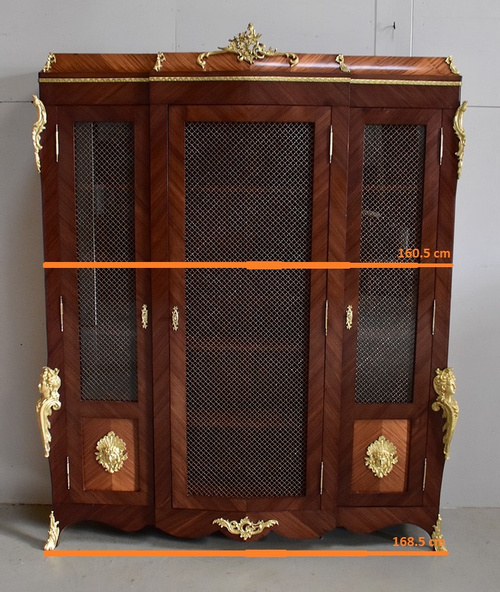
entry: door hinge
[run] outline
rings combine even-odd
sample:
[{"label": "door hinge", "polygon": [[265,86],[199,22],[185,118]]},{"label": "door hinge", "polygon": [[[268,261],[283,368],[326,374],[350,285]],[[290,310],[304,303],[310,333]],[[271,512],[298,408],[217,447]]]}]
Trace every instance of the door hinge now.
[{"label": "door hinge", "polygon": [[427,465],[427,458],[425,458],[424,461],[423,479],[422,486],[422,491],[425,491],[426,483]]},{"label": "door hinge", "polygon": [[179,325],[179,310],[177,306],[174,306],[172,310],[171,316],[172,322],[172,327],[173,331],[178,331]]},{"label": "door hinge", "polygon": [[58,124],[55,124],[55,158],[57,164],[59,161],[59,131]]},{"label": "door hinge", "polygon": [[322,495],[323,493],[323,483],[324,469],[324,465],[323,460],[320,464],[320,481],[319,494]]},{"label": "door hinge", "polygon": [[345,321],[346,327],[347,330],[351,330],[353,323],[353,310],[352,305],[348,305],[346,309]]},{"label": "door hinge", "polygon": [[60,312],[60,331],[63,332],[64,330],[64,307],[63,298],[61,295],[60,298],[59,306]]},{"label": "door hinge", "polygon": [[431,329],[431,333],[433,337],[435,333],[436,311],[436,301],[434,298],[433,303],[432,318]]},{"label": "door hinge", "polygon": [[141,324],[143,329],[147,329],[148,327],[149,315],[148,308],[146,304],[143,304],[142,308],[141,309]]},{"label": "door hinge", "polygon": [[68,455],[66,458],[66,470],[67,484],[67,488],[69,491],[71,486],[70,477],[70,459]]},{"label": "door hinge", "polygon": [[334,141],[334,136],[333,127],[334,126],[330,125],[329,145],[329,164],[333,163],[332,162],[333,155]]},{"label": "door hinge", "polygon": [[440,132],[440,142],[439,161],[439,165],[441,166],[443,160],[444,140],[444,131],[443,127],[441,127]]},{"label": "door hinge", "polygon": [[329,306],[328,301],[327,299],[325,302],[325,326],[324,324],[325,337],[328,333],[328,310]]}]

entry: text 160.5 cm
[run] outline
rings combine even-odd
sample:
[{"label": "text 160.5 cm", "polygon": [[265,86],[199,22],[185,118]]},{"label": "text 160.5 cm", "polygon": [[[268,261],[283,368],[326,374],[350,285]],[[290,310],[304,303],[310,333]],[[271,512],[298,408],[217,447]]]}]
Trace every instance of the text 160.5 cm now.
[{"label": "text 160.5 cm", "polygon": [[406,258],[407,259],[426,259],[432,257],[436,259],[451,259],[451,252],[446,250],[432,250],[428,248],[421,249],[417,248],[409,248],[405,249],[401,248],[398,251],[398,258],[402,259]]}]

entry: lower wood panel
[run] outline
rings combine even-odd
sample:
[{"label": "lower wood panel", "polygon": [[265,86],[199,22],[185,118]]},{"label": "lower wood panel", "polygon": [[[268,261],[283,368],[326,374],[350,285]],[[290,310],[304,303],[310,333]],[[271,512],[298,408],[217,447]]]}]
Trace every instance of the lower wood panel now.
[{"label": "lower wood panel", "polygon": [[193,539],[209,535],[213,533],[218,533],[233,539],[245,542],[238,534],[231,534],[227,528],[221,526],[213,521],[220,519],[239,522],[247,517],[255,523],[261,520],[265,522],[270,520],[278,522],[270,527],[264,529],[262,533],[254,535],[249,540],[254,541],[264,538],[271,532],[287,538],[296,539],[308,539],[319,538],[327,532],[336,528],[336,516],[334,512],[311,511],[295,511],[291,512],[275,511],[264,511],[254,512],[175,510],[168,513],[163,512],[161,519],[156,521],[156,527],[169,534],[177,537]]},{"label": "lower wood panel", "polygon": [[[354,428],[351,489],[355,493],[376,493],[402,492],[406,490],[408,448],[410,425],[409,420],[375,420],[358,420],[354,422]],[[382,436],[394,445],[396,450],[395,457],[396,462],[392,466],[389,474],[379,477],[368,467],[366,461],[368,447]]]},{"label": "lower wood panel", "polygon": [[432,534],[433,528],[437,520],[439,508],[435,506],[417,507],[366,507],[350,508],[342,507],[338,509],[338,526],[343,527],[352,532],[359,533],[370,533],[391,526],[399,524],[412,524],[420,527],[430,534]]},{"label": "lower wood panel", "polygon": [[[88,491],[139,491],[139,472],[137,448],[137,431],[136,420],[131,419],[99,418],[82,418],[83,446],[83,488]],[[96,448],[97,442],[112,431],[125,443],[127,457],[119,471],[113,473],[106,471],[96,459]]]},{"label": "lower wood panel", "polygon": [[122,505],[98,504],[54,504],[53,510],[61,531],[69,525],[87,521],[93,521],[105,524],[127,532],[140,530],[145,527],[154,525],[154,510],[153,506]]}]

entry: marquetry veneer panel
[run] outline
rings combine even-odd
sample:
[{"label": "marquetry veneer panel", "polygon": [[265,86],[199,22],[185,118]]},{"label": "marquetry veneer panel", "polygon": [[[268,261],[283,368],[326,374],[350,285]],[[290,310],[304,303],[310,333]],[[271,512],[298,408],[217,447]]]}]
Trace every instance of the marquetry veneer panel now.
[{"label": "marquetry veneer panel", "polygon": [[[83,482],[85,490],[106,491],[135,491],[139,490],[138,477],[139,473],[137,449],[137,428],[135,420],[127,419],[119,419],[83,418],[82,422],[83,442]],[[96,446],[98,441],[109,433],[111,430],[125,442],[127,458],[121,469],[114,473],[107,472],[96,460]]]},{"label": "marquetry veneer panel", "polygon": [[[409,420],[359,420],[354,422],[353,456],[352,465],[352,482],[351,486],[352,492],[359,493],[378,492],[382,493],[403,492],[406,488],[408,446],[410,426]],[[396,446],[398,462],[394,464],[391,473],[379,479],[365,463],[368,446],[377,440],[382,435]]]}]

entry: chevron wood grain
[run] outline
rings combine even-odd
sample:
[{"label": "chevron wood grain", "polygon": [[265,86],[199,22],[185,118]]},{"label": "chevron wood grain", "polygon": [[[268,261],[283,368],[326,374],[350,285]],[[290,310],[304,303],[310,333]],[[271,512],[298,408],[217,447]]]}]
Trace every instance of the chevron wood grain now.
[{"label": "chevron wood grain", "polygon": [[[352,491],[357,493],[362,492],[400,492],[405,490],[408,458],[409,424],[408,420],[356,420],[354,424],[354,431],[352,455],[352,478],[351,487]],[[381,477],[376,476],[366,463],[366,459],[368,455],[368,447],[382,436],[396,447],[395,457],[397,460],[389,474]]]},{"label": "chevron wood grain", "polygon": [[[138,490],[139,460],[136,432],[137,428],[136,422],[126,419],[114,419],[84,418],[82,422],[83,442],[83,486],[85,490],[106,491],[134,491]],[[123,462],[123,466],[115,472],[109,472],[98,462],[96,455],[98,442],[112,432],[124,442],[126,458]]]}]

